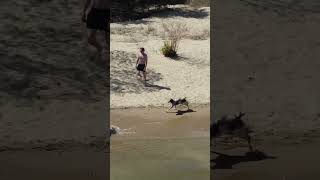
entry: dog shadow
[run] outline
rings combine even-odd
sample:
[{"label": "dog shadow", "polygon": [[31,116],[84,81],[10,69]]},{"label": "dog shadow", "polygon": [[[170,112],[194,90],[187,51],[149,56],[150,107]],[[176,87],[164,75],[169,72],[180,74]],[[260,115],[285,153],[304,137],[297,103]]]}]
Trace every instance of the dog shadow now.
[{"label": "dog shadow", "polygon": [[211,163],[216,163],[210,168],[213,169],[232,169],[234,165],[241,163],[246,162],[260,161],[268,159],[276,159],[276,157],[270,156],[268,155],[263,152],[256,150],[257,151],[249,152],[248,152],[243,155],[229,155],[221,153],[216,152],[212,152],[218,155],[216,158],[211,160]]},{"label": "dog shadow", "polygon": [[191,109],[187,109],[189,110],[179,110],[176,112],[166,112],[169,113],[176,113],[176,115],[182,115],[186,113],[188,113],[197,112]]},{"label": "dog shadow", "polygon": [[166,87],[152,84],[148,83],[147,84],[146,82],[145,87],[149,87],[154,88],[160,90],[164,89],[167,90],[172,90],[168,87]]},{"label": "dog shadow", "polygon": [[188,113],[197,112],[191,109],[187,109],[189,110],[178,110],[176,113],[176,115],[182,115],[186,113]]}]

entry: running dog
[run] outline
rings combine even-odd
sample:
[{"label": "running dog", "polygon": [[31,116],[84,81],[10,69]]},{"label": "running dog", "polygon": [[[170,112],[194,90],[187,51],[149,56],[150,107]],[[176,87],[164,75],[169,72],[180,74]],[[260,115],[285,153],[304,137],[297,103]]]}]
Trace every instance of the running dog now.
[{"label": "running dog", "polygon": [[176,106],[179,105],[183,105],[188,107],[189,110],[189,104],[187,100],[186,101],[186,96],[185,98],[176,100],[176,101],[172,99],[170,99],[168,103],[171,103],[171,108],[170,106],[169,110],[173,108],[174,106],[176,110]]},{"label": "running dog", "polygon": [[215,123],[211,124],[210,129],[210,135],[214,140],[215,146],[216,144],[216,138],[226,135],[228,136],[232,136],[244,139],[248,142],[248,146],[250,151],[252,152],[253,150],[251,143],[251,138],[250,133],[252,132],[242,119],[241,118],[246,114],[240,112],[238,116],[237,114],[234,118],[228,118],[225,116],[223,117]]},{"label": "running dog", "polygon": [[115,134],[118,134],[120,130],[120,128],[115,126],[111,126],[110,130],[109,131],[110,134],[109,135],[110,137]]}]

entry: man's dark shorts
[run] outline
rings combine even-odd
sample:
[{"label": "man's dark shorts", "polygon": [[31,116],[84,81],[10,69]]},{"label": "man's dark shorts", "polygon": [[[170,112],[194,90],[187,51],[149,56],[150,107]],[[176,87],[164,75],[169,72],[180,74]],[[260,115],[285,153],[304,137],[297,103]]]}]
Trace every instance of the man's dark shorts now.
[{"label": "man's dark shorts", "polygon": [[138,71],[142,71],[145,72],[145,64],[138,64],[137,69]]},{"label": "man's dark shorts", "polygon": [[110,10],[104,9],[100,9],[92,8],[89,13],[87,19],[87,28],[92,29],[98,30],[102,30],[106,31],[108,28],[109,21],[110,17]]}]

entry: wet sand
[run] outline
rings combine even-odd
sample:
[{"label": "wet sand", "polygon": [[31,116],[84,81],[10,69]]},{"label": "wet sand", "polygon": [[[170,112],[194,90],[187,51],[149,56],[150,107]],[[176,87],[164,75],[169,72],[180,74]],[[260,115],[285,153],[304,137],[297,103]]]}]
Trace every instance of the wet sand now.
[{"label": "wet sand", "polygon": [[106,103],[102,102],[91,103],[78,101],[56,101],[45,104],[41,104],[38,102],[31,103],[21,107],[15,107],[18,105],[12,102],[1,106],[0,113],[2,117],[0,125],[1,129],[0,148],[0,179],[16,180],[25,179],[41,180],[42,179],[54,180],[58,179],[65,180],[74,179],[83,180],[88,179],[92,180],[97,179],[105,180],[108,174],[107,161],[108,155],[105,151],[104,143],[106,136],[105,128],[107,121],[107,113],[104,107]]},{"label": "wet sand", "polygon": [[235,148],[231,150],[215,150],[226,155],[220,157],[216,154],[212,154],[212,159],[220,160],[218,165],[213,163],[213,170],[211,171],[212,175],[211,179],[220,180],[268,180],[272,179],[277,180],[302,180],[300,179],[316,180],[320,175],[318,164],[320,161],[319,153],[320,141],[320,138],[308,143],[287,143],[283,142],[274,144],[270,143],[260,146],[259,145],[259,150],[264,152],[269,157],[261,160],[252,158],[248,158],[245,154],[247,150],[246,148]]},{"label": "wet sand", "polygon": [[[167,108],[149,108],[111,109],[111,118],[112,124],[120,127],[124,133],[112,137],[111,171],[112,179],[124,179],[133,174],[138,175],[130,179],[141,179],[141,177],[152,177],[163,174],[159,178],[175,179],[181,177],[185,179],[196,177],[203,179],[209,179],[209,106],[190,106],[195,112],[191,112],[180,115],[176,115],[176,113],[166,113]],[[0,166],[1,170],[0,179],[21,179],[27,177],[35,180],[40,179],[56,180],[57,179],[76,179],[80,180],[107,179],[110,170],[106,163],[108,162],[108,155],[105,150],[90,144],[66,141],[61,143],[44,146],[40,146],[41,144],[30,145],[23,149],[2,149],[0,155]],[[187,168],[192,175],[183,173]],[[171,174],[167,170],[173,170]],[[147,167],[149,171],[144,171]],[[170,176],[173,174],[177,176]]]},{"label": "wet sand", "polygon": [[82,150],[58,151],[46,151],[42,150],[26,151],[9,151],[0,153],[0,167],[1,171],[0,175],[0,179],[7,180],[33,179],[34,180],[58,180],[56,179],[65,180],[69,180],[73,179],[82,180],[108,180],[109,168],[107,165],[107,154],[102,151],[98,151],[90,149],[80,149]]},{"label": "wet sand", "polygon": [[[111,124],[119,127],[124,130],[122,135],[118,137],[122,137],[178,137],[189,137],[194,136],[194,132],[200,131],[205,132],[204,136],[209,136],[210,120],[210,109],[209,105],[202,105],[192,106],[191,104],[190,109],[195,112],[186,112],[181,115],[177,115],[177,110],[172,109],[169,112],[167,107],[134,108],[122,109],[111,109],[110,115],[111,117]],[[181,108],[180,111],[185,111],[185,109]],[[117,139],[117,136],[113,137]]]},{"label": "wet sand", "polygon": [[167,113],[165,108],[151,108],[117,109],[111,110],[111,124],[121,128],[120,133],[111,137],[111,151],[110,155],[111,169],[111,180],[132,179],[151,179],[155,180],[159,179],[209,179],[210,174],[209,161],[210,146],[209,145],[209,118],[210,114],[208,106],[191,107],[195,112],[186,113],[182,115],[176,115],[176,113]]}]

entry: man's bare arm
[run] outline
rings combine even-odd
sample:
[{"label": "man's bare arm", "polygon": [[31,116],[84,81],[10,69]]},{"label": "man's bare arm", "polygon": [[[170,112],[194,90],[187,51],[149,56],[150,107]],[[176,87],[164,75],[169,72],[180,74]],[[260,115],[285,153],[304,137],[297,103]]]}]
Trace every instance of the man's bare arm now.
[{"label": "man's bare arm", "polygon": [[147,68],[148,61],[148,57],[146,56],[145,69]]},{"label": "man's bare arm", "polygon": [[86,22],[87,18],[87,10],[91,4],[91,0],[85,0],[84,6],[82,14],[82,21],[85,22]]},{"label": "man's bare arm", "polygon": [[85,14],[91,3],[91,0],[85,0],[83,11],[83,14]]}]

